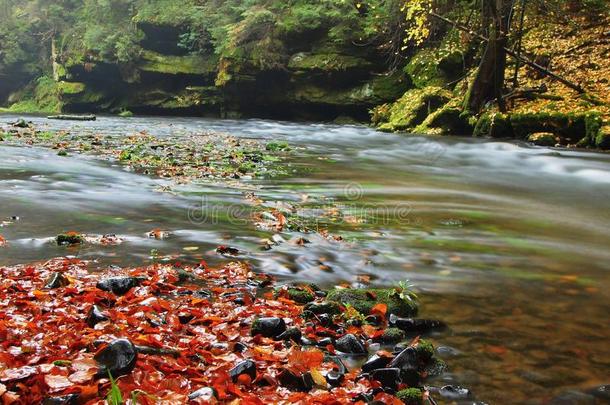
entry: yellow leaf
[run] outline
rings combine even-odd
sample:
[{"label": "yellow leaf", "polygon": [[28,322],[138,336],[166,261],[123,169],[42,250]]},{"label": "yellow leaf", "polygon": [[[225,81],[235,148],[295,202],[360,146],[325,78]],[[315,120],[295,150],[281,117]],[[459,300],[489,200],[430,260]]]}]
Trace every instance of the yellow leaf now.
[{"label": "yellow leaf", "polygon": [[320,373],[317,368],[312,368],[310,371],[312,377],[316,385],[324,387],[327,385],[325,377]]}]

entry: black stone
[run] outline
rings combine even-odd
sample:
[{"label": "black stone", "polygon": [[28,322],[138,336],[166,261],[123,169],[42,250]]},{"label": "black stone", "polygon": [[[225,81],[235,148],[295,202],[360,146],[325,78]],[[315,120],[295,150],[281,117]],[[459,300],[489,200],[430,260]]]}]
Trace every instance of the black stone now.
[{"label": "black stone", "polygon": [[135,366],[137,358],[137,349],[128,339],[117,339],[109,344],[95,355],[94,358],[100,367],[97,374],[98,377],[107,377],[109,372],[115,378],[121,375],[127,374],[131,372]]},{"label": "black stone", "polygon": [[472,394],[468,389],[458,386],[451,385],[447,385],[440,388],[439,393],[442,397],[452,400],[463,400],[472,398]]},{"label": "black stone", "polygon": [[332,318],[327,314],[320,314],[318,317],[318,319],[321,325],[325,327],[327,327],[331,325],[332,323]]},{"label": "black stone", "polygon": [[236,342],[233,347],[233,351],[236,352],[242,352],[244,351],[249,347],[245,344],[240,342]]},{"label": "black stone", "polygon": [[314,383],[311,374],[307,372],[300,376],[287,369],[282,369],[282,371],[278,374],[277,378],[280,385],[293,391],[297,391],[306,392],[310,391],[313,387]]},{"label": "black stone", "polygon": [[109,319],[107,315],[103,313],[101,309],[96,305],[93,305],[89,311],[89,312],[86,319],[86,323],[87,323],[89,327],[93,328],[97,323],[106,321]]},{"label": "black stone", "polygon": [[369,358],[362,366],[362,372],[367,373],[377,369],[384,368],[391,362],[391,358],[375,354]]},{"label": "black stone", "polygon": [[345,376],[344,374],[334,370],[331,370],[326,376],[326,380],[328,384],[334,387],[340,386],[344,380]]},{"label": "black stone", "polygon": [[54,272],[46,281],[44,288],[50,289],[54,289],[63,287],[69,285],[69,281],[62,273],[58,272]]},{"label": "black stone", "polygon": [[233,381],[236,382],[239,376],[243,374],[250,376],[251,380],[254,381],[257,375],[256,364],[253,360],[244,360],[238,364],[229,371],[229,374]]},{"label": "black stone", "polygon": [[411,333],[423,333],[428,332],[434,330],[438,330],[446,328],[446,324],[441,321],[437,320],[424,319],[416,318],[400,318],[392,314],[389,319],[390,325],[399,328],[406,332]]},{"label": "black stone", "polygon": [[370,375],[373,380],[380,382],[383,387],[386,388],[396,389],[401,381],[401,370],[398,368],[382,368],[371,371],[373,372]]},{"label": "black stone", "polygon": [[207,290],[197,290],[193,295],[193,297],[200,299],[209,299],[213,296],[211,292]]},{"label": "black stone", "polygon": [[116,295],[123,295],[127,293],[130,289],[139,285],[142,279],[135,277],[112,277],[99,281],[96,285],[96,287],[104,291],[108,291],[113,293]]},{"label": "black stone", "polygon": [[46,398],[42,401],[42,405],[75,405],[79,403],[79,394],[69,394],[64,396],[50,397]]},{"label": "black stone", "polygon": [[322,303],[311,302],[304,307],[304,310],[311,312],[317,315],[324,314],[328,314],[332,315],[337,314],[340,312],[338,303],[332,302],[320,302]]},{"label": "black stone", "polygon": [[406,348],[402,351],[390,362],[389,366],[393,368],[398,368],[402,370],[418,370],[418,357],[416,349],[411,346]]},{"label": "black stone", "polygon": [[335,341],[330,337],[325,337],[321,339],[315,344],[319,347],[325,347],[329,345],[334,345],[335,343]]},{"label": "black stone", "polygon": [[274,317],[267,317],[265,318],[259,318],[254,321],[252,325],[251,334],[252,336],[261,335],[265,337],[273,338],[278,336],[286,331],[286,326],[285,322],[282,318]]},{"label": "black stone", "polygon": [[381,317],[380,317],[376,315],[369,315],[364,318],[365,323],[366,323],[377,326],[380,325],[382,320]]},{"label": "black stone", "polygon": [[178,314],[178,318],[181,324],[186,324],[189,322],[193,319],[194,319],[194,315],[190,313],[186,312],[182,312]]},{"label": "black stone", "polygon": [[300,329],[295,327],[288,329],[276,337],[279,340],[291,340],[295,342],[299,342],[301,341],[302,333]]},{"label": "black stone", "polygon": [[364,345],[357,337],[352,334],[348,334],[336,340],[335,344],[335,348],[340,351],[344,353],[353,354],[365,354],[367,353],[366,349]]}]

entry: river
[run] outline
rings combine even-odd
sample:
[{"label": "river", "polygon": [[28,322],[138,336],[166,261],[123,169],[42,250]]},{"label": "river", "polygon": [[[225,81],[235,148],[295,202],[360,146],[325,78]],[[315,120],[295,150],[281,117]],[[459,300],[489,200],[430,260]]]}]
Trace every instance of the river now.
[{"label": "river", "polygon": [[[173,255],[171,259],[189,262],[204,258],[212,263],[227,260],[213,253],[220,243],[241,249],[240,259],[251,261],[255,269],[276,275],[279,279],[314,281],[323,286],[355,281],[356,275],[368,275],[375,285],[392,285],[407,278],[417,288],[422,301],[421,316],[445,320],[450,330],[431,337],[450,365],[450,372],[430,385],[456,383],[470,388],[478,400],[493,404],[592,403],[591,390],[610,381],[610,154],[533,147],[522,143],[456,138],[424,137],[379,133],[367,127],[266,121],[149,117],[100,117],[94,122],[49,121],[38,117],[28,117],[37,127],[120,136],[144,130],[159,137],[213,130],[247,138],[288,141],[294,150],[290,164],[292,175],[274,179],[244,180],[239,187],[210,183],[182,185],[128,171],[118,163],[87,156],[62,157],[48,148],[0,146],[0,222],[6,221],[0,232],[10,243],[0,250],[0,266],[71,254],[99,261],[100,266],[149,264],[152,256]],[[267,251],[261,249],[261,240],[272,236],[246,220],[252,207],[244,202],[243,193],[250,191],[267,201],[307,206],[307,201],[316,201],[315,208],[301,212],[306,220],[318,219],[321,225],[343,236],[344,242],[333,242],[315,235],[304,235],[314,243],[301,248],[284,242]],[[71,230],[93,234],[118,234],[126,239],[120,246],[87,246],[69,251],[50,242],[56,234]],[[146,233],[155,227],[170,231],[172,236],[162,240],[150,239]],[[17,118],[5,114],[0,119],[4,124]],[[598,402],[610,395],[597,391]],[[169,186],[173,193],[158,191]],[[332,215],[337,206],[342,215]]]}]

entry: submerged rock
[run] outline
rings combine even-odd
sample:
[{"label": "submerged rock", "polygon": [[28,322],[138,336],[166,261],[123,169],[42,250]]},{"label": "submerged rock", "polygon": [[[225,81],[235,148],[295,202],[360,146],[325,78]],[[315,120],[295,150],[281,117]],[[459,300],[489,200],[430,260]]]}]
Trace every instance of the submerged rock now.
[{"label": "submerged rock", "polygon": [[335,348],[340,351],[344,353],[351,354],[365,354],[367,353],[366,349],[364,345],[357,337],[352,334],[347,334],[336,340],[335,344]]},{"label": "submerged rock", "polygon": [[329,292],[326,298],[327,302],[335,302],[344,305],[350,305],[364,315],[369,315],[372,308],[377,304],[383,304],[387,305],[387,313],[405,317],[413,316],[417,313],[418,307],[416,303],[410,300],[401,297],[395,289],[389,288],[387,289],[334,289]]},{"label": "submerged rock", "polygon": [[389,357],[383,356],[377,355],[379,354],[374,354],[362,365],[361,369],[363,373],[368,373],[374,370],[386,367],[392,359]]},{"label": "submerged rock", "polygon": [[96,285],[96,287],[104,291],[108,291],[113,293],[116,295],[123,295],[127,293],[130,289],[139,285],[142,279],[135,277],[112,277],[99,281]]},{"label": "submerged rock", "polygon": [[253,382],[255,380],[257,375],[256,364],[253,360],[244,360],[238,364],[229,371],[229,375],[234,382],[236,382],[239,376],[243,374],[248,375]]},{"label": "submerged rock", "polygon": [[446,328],[446,324],[441,321],[437,320],[424,319],[416,318],[401,318],[394,315],[391,315],[389,319],[389,323],[393,326],[402,330],[408,333],[422,333],[432,331],[430,330],[442,329]]},{"label": "submerged rock", "polygon": [[98,377],[108,377],[108,372],[115,378],[121,375],[127,374],[131,372],[135,366],[137,358],[137,349],[128,339],[116,339],[94,355],[94,359],[99,364],[100,368],[97,374]]},{"label": "submerged rock", "polygon": [[446,385],[439,389],[439,394],[445,398],[452,400],[463,400],[472,398],[471,392],[467,389],[460,386]]},{"label": "submerged rock", "polygon": [[274,317],[267,317],[263,318],[259,318],[254,321],[251,328],[251,336],[261,335],[264,337],[274,338],[277,337],[286,331],[286,326],[285,322],[282,318]]},{"label": "submerged rock", "polygon": [[398,385],[401,381],[401,370],[398,368],[380,368],[372,371],[371,375],[371,379],[379,382],[385,388],[396,389]]}]

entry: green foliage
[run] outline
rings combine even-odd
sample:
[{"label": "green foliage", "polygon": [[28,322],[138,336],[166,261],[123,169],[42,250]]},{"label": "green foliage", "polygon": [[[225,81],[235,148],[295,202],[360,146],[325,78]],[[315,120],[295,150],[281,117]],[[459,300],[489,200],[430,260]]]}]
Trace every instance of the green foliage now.
[{"label": "green foliage", "polygon": [[108,374],[111,384],[111,388],[107,395],[106,399],[108,404],[109,405],[123,405],[123,401],[122,394],[116,382],[112,376],[110,372],[108,372]]}]

